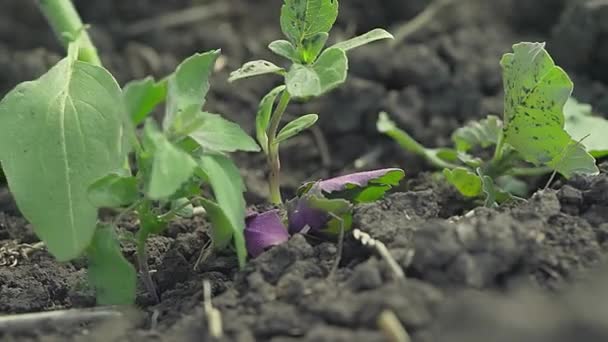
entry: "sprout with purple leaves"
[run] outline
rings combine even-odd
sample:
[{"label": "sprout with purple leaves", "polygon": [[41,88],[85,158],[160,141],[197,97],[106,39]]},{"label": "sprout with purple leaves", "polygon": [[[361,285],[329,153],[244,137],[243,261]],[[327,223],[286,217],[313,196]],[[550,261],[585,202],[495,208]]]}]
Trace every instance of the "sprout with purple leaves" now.
[{"label": "sprout with purple leaves", "polygon": [[259,214],[253,214],[249,215],[246,222],[245,235],[249,254],[255,257],[271,247],[287,241],[290,234],[302,233],[329,236],[340,235],[351,228],[352,220],[352,207],[356,204],[373,202],[383,197],[387,191],[400,183],[404,176],[404,170],[391,168],[350,174],[330,179],[307,183],[299,189],[298,196],[287,203],[287,228],[276,209]]}]

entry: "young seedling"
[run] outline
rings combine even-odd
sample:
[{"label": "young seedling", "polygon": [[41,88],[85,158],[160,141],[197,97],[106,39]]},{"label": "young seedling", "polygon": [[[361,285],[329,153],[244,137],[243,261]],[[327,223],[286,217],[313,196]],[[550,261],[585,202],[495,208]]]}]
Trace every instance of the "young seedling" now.
[{"label": "young seedling", "polygon": [[[501,61],[505,94],[503,121],[495,116],[489,116],[485,119],[470,123],[454,132],[452,136],[454,147],[434,149],[424,147],[392,122],[386,113],[381,113],[377,124],[378,130],[396,140],[404,149],[422,156],[432,165],[443,170],[446,180],[455,186],[465,197],[483,197],[486,206],[493,206],[516,196],[524,196],[528,193],[527,185],[519,177],[545,174],[556,172],[567,178],[577,173],[593,175],[599,173],[594,158],[608,155],[608,143],[603,139],[601,127],[606,128],[607,122],[602,118],[589,116],[590,109],[586,107],[582,109],[573,102],[566,106],[566,120],[564,116],[564,107],[573,91],[573,84],[564,70],[556,66],[542,43],[520,43],[513,46],[514,53],[505,54]],[[482,152],[489,148],[494,148],[492,157],[485,159],[473,153]],[[593,129],[596,124],[599,130]]]},{"label": "young seedling", "polygon": [[270,43],[269,49],[276,54],[288,60],[291,65],[287,69],[264,60],[258,60],[245,63],[241,68],[231,73],[229,80],[232,81],[265,74],[276,74],[284,77],[284,84],[273,89],[261,100],[256,119],[256,137],[266,156],[269,169],[269,181],[270,201],[275,204],[282,204],[279,173],[280,169],[279,144],[310,127],[318,120],[317,114],[309,114],[301,116],[280,128],[282,117],[292,99],[307,100],[323,95],[345,82],[347,76],[348,62],[346,52],[355,48],[377,40],[392,38],[389,33],[381,29],[375,29],[365,34],[324,49],[329,36],[329,32],[335,23],[338,13],[338,0],[285,0],[281,10],[280,20],[281,28],[287,40],[278,40]]},{"label": "young seedling", "polygon": [[287,229],[277,209],[259,214],[255,213],[248,216],[245,232],[248,252],[255,258],[268,248],[283,243],[289,239],[289,235],[298,233],[313,234],[324,236],[338,236],[339,244],[345,232],[350,230],[352,222],[352,210],[354,204],[367,203],[373,202],[383,197],[387,191],[400,183],[404,176],[404,171],[400,169],[382,169],[373,171],[361,172],[305,184],[300,188],[298,196],[287,203]]},{"label": "young seedling", "polygon": [[[43,11],[60,37],[67,39],[68,55],[37,80],[20,84],[0,102],[0,159],[11,191],[21,212],[32,224],[35,231],[51,253],[60,261],[68,261],[85,254],[89,260],[89,280],[96,289],[98,304],[131,304],[135,298],[135,270],[122,255],[116,229],[120,219],[132,212],[137,213],[140,229],[134,237],[142,278],[152,296],[157,297],[147,266],[145,243],[149,235],[161,233],[172,218],[191,214],[193,205],[204,207],[213,225],[212,238],[216,248],[224,248],[233,243],[241,266],[246,262],[246,248],[243,234],[245,214],[244,186],[237,168],[226,154],[235,151],[259,151],[257,144],[236,125],[220,116],[202,110],[209,87],[209,77],[219,53],[214,51],[193,55],[180,64],[174,73],[158,82],[150,78],[130,83],[122,91],[110,72],[103,68],[72,4],[66,0],[49,0],[40,2]],[[112,223],[98,223],[97,212],[100,207],[119,208],[122,212]],[[157,105],[166,100],[165,117],[160,127],[148,116]],[[141,136],[136,135],[135,125],[145,122]],[[127,162],[130,153],[135,161],[134,174]],[[213,193],[205,195],[201,190],[201,185],[208,185]]]}]

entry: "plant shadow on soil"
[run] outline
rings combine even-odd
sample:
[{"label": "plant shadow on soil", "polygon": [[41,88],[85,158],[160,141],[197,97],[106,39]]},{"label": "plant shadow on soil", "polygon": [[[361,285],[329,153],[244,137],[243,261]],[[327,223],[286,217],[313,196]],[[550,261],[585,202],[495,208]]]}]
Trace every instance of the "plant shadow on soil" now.
[{"label": "plant shadow on soil", "polygon": [[[149,245],[150,265],[162,302],[154,305],[140,285],[137,313],[98,324],[55,326],[46,325],[13,333],[0,331],[0,339],[10,341],[122,340],[199,341],[209,334],[203,306],[203,279],[211,281],[215,305],[222,313],[226,341],[385,341],[376,321],[382,310],[392,310],[415,341],[572,341],[576,336],[590,342],[608,340],[608,323],[602,300],[608,272],[601,264],[608,234],[608,177],[604,164],[602,175],[556,182],[552,188],[535,193],[529,201],[493,209],[481,208],[429,174],[424,162],[403,152],[375,132],[375,120],[379,110],[388,110],[399,124],[428,146],[446,145],[451,131],[467,120],[502,112],[502,87],[498,59],[519,40],[549,40],[549,50],[574,78],[578,98],[591,103],[599,112],[608,113],[608,59],[604,59],[608,33],[599,19],[608,12],[608,5],[587,1],[567,5],[565,0],[551,2],[551,13],[544,12],[549,1],[502,0],[485,5],[469,0],[432,23],[408,41],[393,48],[379,44],[359,51],[351,57],[352,76],[344,87],[317,101],[294,106],[290,113],[318,112],[331,157],[328,161],[318,152],[319,136],[303,135],[283,150],[286,193],[291,193],[300,182],[355,170],[354,160],[365,155],[366,168],[396,166],[405,168],[408,178],[403,187],[383,200],[355,208],[354,226],[382,241],[406,272],[407,280],[396,280],[382,260],[348,236],[339,271],[329,274],[337,252],[336,244],[298,236],[252,260],[240,273],[231,252],[213,254],[195,271],[194,264],[207,240],[208,224],[201,218],[175,221],[163,235],[151,238]],[[252,130],[252,116],[261,95],[275,84],[273,78],[226,84],[227,72],[253,56],[273,58],[264,50],[265,43],[280,37],[276,13],[282,1],[249,2],[242,0],[218,1],[225,9],[208,22],[133,34],[133,23],[190,5],[190,1],[118,1],[88,2],[76,1],[107,64],[121,82],[151,74],[160,76],[170,71],[180,59],[200,50],[223,48],[225,65],[214,78],[208,106]],[[36,251],[13,267],[0,266],[0,313],[10,314],[94,306],[94,295],[86,286],[85,260],[58,265],[45,251]],[[4,93],[17,83],[37,77],[62,54],[32,3],[7,2],[0,5],[0,93]],[[382,5],[364,0],[343,1],[337,34],[358,33],[377,26],[391,27],[417,14],[427,1],[385,0]],[[31,244],[37,241],[28,224],[19,216],[3,188],[0,192],[0,246],[10,240]],[[263,157],[243,154],[236,156],[248,185],[248,204],[263,204],[265,193]],[[124,253],[132,262],[134,250],[125,245]],[[570,28],[585,24],[584,34]],[[122,228],[135,229],[128,221]]]}]

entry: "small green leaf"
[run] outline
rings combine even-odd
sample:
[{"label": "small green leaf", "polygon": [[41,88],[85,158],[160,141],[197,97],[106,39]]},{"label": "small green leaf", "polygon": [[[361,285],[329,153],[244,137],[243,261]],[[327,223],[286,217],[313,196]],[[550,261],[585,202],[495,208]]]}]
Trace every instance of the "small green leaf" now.
[{"label": "small green leaf", "polygon": [[93,183],[88,190],[88,199],[93,205],[99,208],[114,208],[128,205],[135,202],[138,198],[137,178],[131,176],[127,176],[117,173],[110,173]]},{"label": "small green leaf", "polygon": [[581,174],[594,175],[599,174],[599,170],[596,165],[595,160],[586,150],[585,146],[580,142],[573,141],[567,146],[562,154],[562,156],[549,163],[549,166],[553,168],[565,177],[569,178],[576,174]]},{"label": "small green leaf", "polygon": [[312,126],[318,119],[318,114],[307,114],[296,119],[286,124],[281,130],[278,134],[275,143],[278,144],[298,134],[304,130]]},{"label": "small green leaf", "polygon": [[284,5],[282,6],[280,20],[281,28],[284,34],[296,47],[300,47],[304,40],[322,32],[329,32],[336,20],[338,15],[338,0],[284,0]]},{"label": "small green leaf", "polygon": [[151,77],[147,77],[143,79],[132,81],[126,84],[123,90],[123,95],[129,116],[134,124],[137,125],[143,122],[156,107],[165,100],[167,92],[166,86],[166,82],[157,82]]},{"label": "small green leaf", "polygon": [[302,55],[302,60],[305,64],[309,64],[315,61],[321,52],[326,43],[329,36],[328,32],[319,32],[311,37],[306,39],[302,42],[302,47],[301,51]]},{"label": "small green leaf", "polygon": [[113,226],[105,225],[97,228],[90,245],[87,250],[88,260],[88,270],[87,270],[89,282],[93,285],[96,291],[97,305],[129,305],[135,303],[136,293],[136,273],[134,267],[126,260],[122,254],[119,242],[115,234]]},{"label": "small green leaf", "polygon": [[364,34],[336,44],[330,47],[333,48],[338,48],[347,51],[370,43],[378,40],[387,39],[394,39],[393,35],[386,31],[386,30],[378,28]]},{"label": "small green leaf", "polygon": [[527,196],[530,190],[527,183],[519,179],[509,175],[504,175],[496,178],[496,184],[502,189],[506,192],[516,196],[523,197]]},{"label": "small green leaf", "polygon": [[136,234],[136,240],[141,242],[142,241],[146,241],[148,237],[153,234],[160,234],[166,229],[168,225],[168,221],[163,219],[162,217],[155,214],[152,210],[150,203],[145,203],[137,209],[139,210],[140,228]]},{"label": "small green leaf", "polygon": [[148,120],[144,129],[144,147],[148,153],[152,156],[152,163],[146,190],[148,197],[155,200],[165,199],[174,194],[193,174],[197,164],[190,155],[173,145],[158,129],[152,120]]},{"label": "small green leaf", "polygon": [[319,96],[333,89],[339,85],[345,82],[347,76],[348,62],[345,52],[339,49],[326,49],[319,57],[313,65],[308,65],[294,64],[286,76],[285,80],[288,92],[294,97],[299,98],[306,98]]},{"label": "small green leaf", "polygon": [[605,135],[608,131],[608,120],[602,117],[593,115],[591,105],[579,103],[575,98],[570,98],[566,103],[564,107],[565,125],[565,129],[572,137],[576,141],[583,139],[582,143],[586,146],[590,154],[596,158],[600,158],[608,156],[608,140]]},{"label": "small green leaf", "polygon": [[194,212],[194,208],[192,204],[188,198],[186,198],[182,197],[175,200],[171,201],[171,211],[175,210],[175,214],[180,217],[185,218],[189,218],[193,217]]},{"label": "small green leaf", "polygon": [[216,60],[220,54],[220,50],[215,50],[200,54],[195,54],[182,62],[177,68],[174,74],[169,77],[167,86],[168,90],[166,112],[163,122],[163,130],[168,131],[171,127],[175,118],[186,112],[200,110],[205,102],[205,98],[210,86],[209,79],[215,65]]},{"label": "small green leaf", "polygon": [[36,81],[21,83],[0,102],[0,160],[11,192],[21,212],[33,226],[35,232],[45,243],[49,251],[60,261],[66,261],[79,256],[89,244],[95,232],[98,210],[88,200],[87,188],[99,178],[122,167],[127,151],[125,129],[125,109],[120,88],[110,73],[103,68],[76,60],[77,46],[71,45],[68,56],[62,60]]},{"label": "small green leaf", "polygon": [[453,133],[452,138],[458,151],[464,152],[468,151],[472,148],[478,146],[486,148],[497,144],[502,128],[502,122],[498,117],[490,115],[485,119],[477,121],[471,121],[466,126],[459,128]]},{"label": "small green leaf", "polygon": [[461,194],[467,197],[475,197],[479,196],[482,192],[482,181],[478,175],[469,170],[465,168],[456,168],[454,169],[444,169],[443,173],[446,178],[446,180],[457,188]]},{"label": "small green leaf", "polygon": [[[513,46],[514,53],[505,54],[501,61],[503,72],[505,95],[504,141],[515,148],[525,160],[536,165],[547,165],[554,168],[566,177],[571,176],[574,170],[592,174],[599,173],[592,156],[585,152],[583,147],[572,139],[564,129],[564,121],[563,108],[572,91],[573,85],[565,71],[556,65],[544,48],[544,44],[536,43],[521,43]],[[582,163],[577,166],[572,163]],[[569,147],[576,143],[574,148]]]},{"label": "small green leaf", "polygon": [[489,208],[496,207],[500,203],[507,201],[513,197],[510,194],[502,190],[495,185],[494,181],[490,176],[484,175],[480,168],[478,168],[477,173],[482,183],[482,191],[485,197],[484,201],[484,205]]},{"label": "small green leaf", "polygon": [[217,204],[215,207],[211,201],[203,201],[203,205],[214,222],[214,243],[217,248],[225,248],[230,241],[232,236],[239,261],[242,267],[246,259],[247,253],[244,240],[245,216],[245,201],[243,195],[245,187],[238,169],[228,157],[221,155],[203,155],[199,161],[199,165],[203,172],[206,174],[214,194]]},{"label": "small green leaf", "polygon": [[267,132],[274,105],[277,98],[279,96],[285,91],[286,87],[282,85],[275,88],[268,93],[261,101],[258,110],[256,118],[256,133],[257,139],[264,152],[267,154],[268,144],[268,139]]},{"label": "small green leaf", "polygon": [[352,226],[352,204],[347,200],[339,198],[331,199],[316,195],[309,195],[308,200],[308,204],[312,208],[321,210],[327,213],[331,213],[332,217],[327,224],[327,227],[322,231],[327,234],[336,235],[340,233],[341,228],[348,232]]},{"label": "small green leaf", "polygon": [[300,62],[297,51],[293,45],[289,41],[285,40],[277,40],[270,43],[268,47],[271,51],[280,56],[290,60],[293,62]]},{"label": "small green leaf", "polygon": [[232,72],[229,77],[228,81],[231,82],[242,79],[261,75],[270,74],[274,74],[283,75],[285,71],[284,69],[268,61],[264,60],[257,60],[245,63],[242,67]]},{"label": "small green leaf", "polygon": [[232,122],[224,119],[221,115],[201,112],[199,114],[201,124],[192,132],[188,135],[193,139],[202,147],[212,151],[223,152],[246,151],[255,152],[260,151],[260,147],[256,144],[255,140],[242,130],[240,126]]}]

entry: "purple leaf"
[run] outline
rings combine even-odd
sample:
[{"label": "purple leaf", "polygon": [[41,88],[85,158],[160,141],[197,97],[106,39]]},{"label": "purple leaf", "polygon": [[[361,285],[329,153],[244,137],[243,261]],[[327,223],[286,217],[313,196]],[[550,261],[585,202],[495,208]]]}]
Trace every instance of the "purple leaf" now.
[{"label": "purple leaf", "polygon": [[324,192],[329,193],[345,190],[349,188],[349,185],[353,185],[359,187],[364,187],[374,180],[380,180],[381,184],[394,185],[398,185],[399,181],[403,178],[403,170],[396,168],[389,168],[387,169],[382,169],[362,172],[354,173],[333,178],[321,181],[317,183],[318,187]]},{"label": "purple leaf", "polygon": [[307,226],[312,231],[324,229],[330,219],[330,217],[325,211],[313,208],[312,208],[308,202],[308,196],[304,195],[303,197],[296,198],[288,202],[287,206],[289,222],[289,233],[294,234],[302,232]]},{"label": "purple leaf", "polygon": [[285,242],[289,239],[289,235],[278,213],[278,210],[271,210],[260,214],[256,213],[248,213],[246,220],[246,227],[244,232],[248,251],[251,256],[256,257],[264,252],[268,248]]}]

